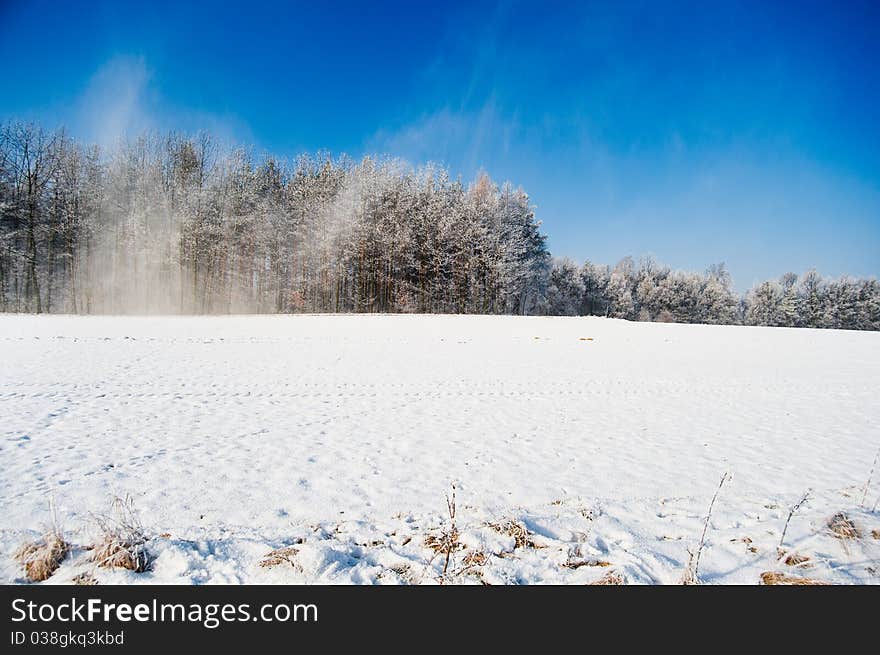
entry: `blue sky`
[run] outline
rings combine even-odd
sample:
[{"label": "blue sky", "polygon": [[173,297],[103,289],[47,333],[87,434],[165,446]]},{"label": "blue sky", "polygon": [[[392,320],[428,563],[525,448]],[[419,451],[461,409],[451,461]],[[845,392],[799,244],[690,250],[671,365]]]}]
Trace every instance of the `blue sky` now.
[{"label": "blue sky", "polygon": [[533,2],[214,3],[209,9],[195,3],[23,2],[0,0],[0,60],[4,61],[0,116],[36,119],[50,126],[63,124],[82,138],[110,144],[119,134],[148,129],[209,130],[224,138],[285,156],[322,149],[358,156],[370,152],[389,153],[416,164],[438,160],[468,181],[483,167],[497,180],[509,179],[529,191],[555,254],[610,263],[625,255],[651,255],[673,267],[701,270],[715,261],[726,261],[740,290],[760,279],[815,266],[825,274],[880,275],[880,4],[873,2]]}]

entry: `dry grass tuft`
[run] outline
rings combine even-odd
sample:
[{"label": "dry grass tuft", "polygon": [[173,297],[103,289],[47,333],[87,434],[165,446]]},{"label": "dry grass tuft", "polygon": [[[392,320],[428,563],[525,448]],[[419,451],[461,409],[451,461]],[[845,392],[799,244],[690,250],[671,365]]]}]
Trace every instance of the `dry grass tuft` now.
[{"label": "dry grass tuft", "polygon": [[298,551],[294,546],[289,546],[273,550],[263,556],[263,559],[259,562],[259,566],[265,568],[271,568],[285,564],[289,565],[298,570],[302,569],[295,559]]},{"label": "dry grass tuft", "polygon": [[98,584],[98,580],[89,572],[83,572],[74,577],[71,581],[74,585],[81,586],[93,586]]},{"label": "dry grass tuft", "polygon": [[122,568],[138,573],[148,570],[150,559],[144,547],[144,541],[122,538],[118,535],[108,534],[100,541],[94,545],[92,559],[99,567],[108,568]]},{"label": "dry grass tuft", "polygon": [[390,567],[390,570],[400,576],[404,577],[409,575],[411,571],[411,566],[407,563],[402,563]]},{"label": "dry grass tuft", "polygon": [[781,549],[778,551],[779,557],[781,562],[789,566],[802,566],[811,561],[810,557],[796,552],[796,551],[787,552]]},{"label": "dry grass tuft", "polygon": [[625,580],[622,574],[615,571],[609,571],[600,579],[588,584],[592,586],[619,586],[625,584]]},{"label": "dry grass tuft", "polygon": [[595,559],[577,560],[572,560],[570,559],[561,565],[566,568],[575,569],[583,567],[607,567],[611,565],[609,561]]},{"label": "dry grass tuft", "polygon": [[871,533],[873,539],[878,540],[880,540],[880,529],[873,529]]},{"label": "dry grass tuft", "polygon": [[440,584],[444,583],[452,561],[454,552],[466,548],[459,541],[459,533],[456,520],[457,513],[456,494],[456,487],[454,482],[451,486],[451,495],[446,495],[446,502],[448,517],[448,527],[441,532],[439,536],[429,535],[425,540],[425,545],[433,549],[435,554],[444,554],[444,563],[439,579]]},{"label": "dry grass tuft", "polygon": [[36,582],[41,582],[46,580],[57,570],[69,551],[70,547],[59,531],[53,530],[45,535],[42,539],[22,545],[14,554],[15,559],[24,566],[26,576],[29,581]]},{"label": "dry grass tuft", "polygon": [[431,534],[427,535],[424,540],[424,545],[438,554],[462,550],[466,547],[458,541],[459,537],[459,533],[455,527],[441,532],[437,535]]},{"label": "dry grass tuft", "polygon": [[[418,584],[419,579],[409,563],[400,563],[391,567],[387,570],[397,575],[404,584],[411,585]],[[386,573],[385,571],[378,573],[378,577],[383,578],[385,577]]]},{"label": "dry grass tuft", "polygon": [[851,519],[849,519],[844,512],[838,512],[827,521],[827,526],[831,533],[836,537],[843,540],[848,539],[860,539],[861,533]]},{"label": "dry grass tuft", "polygon": [[483,567],[488,561],[488,557],[483,551],[474,551],[469,553],[463,558],[462,563],[466,568],[475,567]]},{"label": "dry grass tuft", "polygon": [[814,579],[791,576],[780,572],[765,572],[760,575],[763,584],[769,586],[775,585],[796,586],[818,586],[827,585],[830,583]]},{"label": "dry grass tuft", "polygon": [[517,521],[512,519],[497,523],[488,523],[487,526],[499,533],[514,538],[514,549],[527,547],[532,548],[543,548],[531,539],[531,534],[523,524]]},{"label": "dry grass tuft", "polygon": [[461,567],[452,573],[456,576],[472,575],[483,584],[488,584],[483,578],[483,567],[489,563],[489,556],[481,550],[468,552],[461,560]]},{"label": "dry grass tuft", "polygon": [[112,512],[110,516],[95,517],[101,534],[99,539],[92,547],[92,559],[99,568],[122,568],[138,573],[147,571],[151,563],[151,559],[146,547],[147,538],[143,527],[138,518],[133,506],[133,500],[129,495],[124,498],[115,498],[112,504]]}]

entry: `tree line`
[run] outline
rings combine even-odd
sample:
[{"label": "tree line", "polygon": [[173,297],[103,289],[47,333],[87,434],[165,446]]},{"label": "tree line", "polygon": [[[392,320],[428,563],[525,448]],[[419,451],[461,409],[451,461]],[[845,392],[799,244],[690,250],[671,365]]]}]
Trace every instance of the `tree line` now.
[{"label": "tree line", "polygon": [[374,312],[599,315],[637,320],[880,329],[880,289],[876,280],[825,280],[813,272],[762,283],[740,298],[732,289],[730,277],[722,264],[700,274],[673,271],[646,258],[637,264],[629,257],[612,267],[552,258],[528,194],[508,183],[498,185],[484,173],[468,185],[434,164],[414,169],[394,159],[369,156],[357,161],[327,154],[302,155],[289,162],[269,155],[256,158],[248,149],[223,147],[208,134],[149,133],[120,143],[109,152],[71,138],[64,130],[49,131],[36,124],[10,121],[0,126],[0,311],[50,313],[218,313]]},{"label": "tree line", "polygon": [[800,276],[788,272],[778,279],[761,282],[740,297],[733,289],[730,275],[724,264],[713,265],[704,273],[674,271],[646,257],[636,264],[631,257],[626,257],[613,267],[589,262],[579,266],[567,259],[554,260],[546,295],[546,313],[553,315],[600,315],[639,321],[678,322],[872,330],[880,330],[880,283],[877,279],[823,278],[813,269]]}]

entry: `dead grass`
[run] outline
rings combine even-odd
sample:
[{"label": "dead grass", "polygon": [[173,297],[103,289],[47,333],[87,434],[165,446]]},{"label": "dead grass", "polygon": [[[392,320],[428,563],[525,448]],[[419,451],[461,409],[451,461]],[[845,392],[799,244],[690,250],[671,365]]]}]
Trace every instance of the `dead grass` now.
[{"label": "dead grass", "polygon": [[264,555],[262,560],[258,563],[261,568],[273,568],[282,565],[287,565],[292,566],[295,570],[303,570],[296,560],[298,549],[292,546],[275,549]]},{"label": "dead grass", "polygon": [[848,518],[846,514],[842,512],[838,512],[829,519],[827,523],[827,527],[832,534],[837,538],[842,540],[853,539],[860,539],[862,535],[852,520]]},{"label": "dead grass", "polygon": [[795,551],[786,551],[781,548],[777,550],[779,561],[789,566],[805,566],[811,559],[809,556],[801,554]]},{"label": "dead grass", "polygon": [[697,549],[693,553],[688,547],[687,551],[689,556],[686,567],[681,579],[681,585],[695,585],[700,583],[699,576],[699,567],[701,555],[705,544],[705,540],[712,514],[715,502],[722,487],[731,477],[729,472],[725,472],[722,476],[710,503],[704,522],[702,534]]},{"label": "dead grass", "polygon": [[461,566],[451,574],[455,576],[473,576],[483,584],[488,584],[483,578],[483,567],[489,563],[490,558],[486,553],[480,550],[470,551],[461,559]]},{"label": "dead grass", "polygon": [[609,571],[600,579],[590,583],[591,586],[619,586],[625,584],[625,580],[622,574],[615,571]]},{"label": "dead grass", "polygon": [[871,533],[873,539],[878,540],[880,540],[880,529],[873,529]]},{"label": "dead grass", "polygon": [[795,513],[810,499],[811,491],[809,488],[803,495],[799,501],[792,506],[791,506],[782,530],[780,540],[777,547],[777,551],[781,553],[784,549],[783,546],[788,527]]},{"label": "dead grass", "polygon": [[141,541],[134,541],[115,535],[108,534],[100,541],[94,545],[93,554],[93,560],[99,567],[108,568],[122,568],[138,573],[148,570],[150,559]]},{"label": "dead grass", "polygon": [[[419,579],[409,563],[401,563],[390,567],[388,570],[398,576],[402,582],[408,585],[415,585],[419,583]],[[378,573],[378,577],[383,578],[385,577],[386,573],[385,571]]]},{"label": "dead grass", "polygon": [[694,554],[688,549],[688,554],[689,556],[687,565],[681,579],[680,584],[687,586],[699,584],[699,580],[696,574],[694,563]]},{"label": "dead grass", "polygon": [[754,553],[758,553],[759,549],[754,545],[752,539],[747,536],[740,538],[735,538],[730,540],[731,543],[743,543],[746,547],[749,552]]},{"label": "dead grass", "polygon": [[403,563],[390,567],[391,571],[402,577],[406,577],[410,575],[411,571],[411,566],[407,563]]},{"label": "dead grass", "polygon": [[571,569],[577,569],[583,567],[607,567],[612,564],[608,561],[596,559],[574,560],[569,559],[561,566]]},{"label": "dead grass", "polygon": [[462,561],[463,565],[468,568],[475,567],[482,567],[488,562],[489,558],[483,551],[473,551],[465,555]]},{"label": "dead grass", "polygon": [[442,531],[438,534],[430,534],[425,537],[424,541],[424,545],[438,554],[463,550],[466,547],[458,541],[460,535],[457,529],[453,527],[451,529]]},{"label": "dead grass", "polygon": [[456,516],[457,512],[456,499],[456,486],[451,484],[451,495],[446,495],[446,502],[448,517],[447,527],[434,534],[428,534],[423,541],[424,546],[434,551],[435,556],[442,555],[444,559],[442,571],[438,579],[441,585],[445,582],[447,573],[452,573],[451,567],[454,552],[466,549],[465,545],[459,542],[460,534],[457,527]]},{"label": "dead grass", "polygon": [[98,580],[91,573],[87,572],[83,572],[75,576],[71,581],[74,585],[81,586],[93,586],[98,584]]},{"label": "dead grass", "polygon": [[493,523],[488,523],[487,526],[499,533],[514,538],[514,549],[519,548],[543,548],[532,540],[532,535],[523,524],[513,519],[510,519],[505,521]]},{"label": "dead grass", "polygon": [[23,544],[14,554],[14,558],[24,567],[27,580],[34,582],[41,582],[46,580],[57,570],[69,551],[70,547],[58,530],[52,530],[39,540]]},{"label": "dead grass", "polygon": [[786,586],[821,586],[828,585],[829,583],[815,579],[792,576],[779,572],[763,572],[760,577],[763,584],[769,586],[777,585]]},{"label": "dead grass", "polygon": [[143,527],[134,509],[132,497],[127,496],[123,498],[115,498],[112,504],[111,514],[107,516],[96,516],[95,520],[100,530],[100,537],[92,547],[92,560],[99,568],[122,568],[138,573],[147,571],[151,563],[151,558],[146,546],[148,540]]}]

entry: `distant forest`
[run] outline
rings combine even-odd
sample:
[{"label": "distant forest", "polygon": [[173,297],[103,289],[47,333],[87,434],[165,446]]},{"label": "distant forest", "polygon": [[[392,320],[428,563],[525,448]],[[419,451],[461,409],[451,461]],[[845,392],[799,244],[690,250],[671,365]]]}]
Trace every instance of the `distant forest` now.
[{"label": "distant forest", "polygon": [[552,258],[528,194],[509,183],[498,186],[485,173],[467,185],[437,165],[413,169],[394,159],[366,157],[358,161],[321,154],[301,156],[290,162],[238,148],[224,148],[208,135],[146,134],[106,152],[35,124],[12,121],[0,125],[0,311],[48,313],[207,313],[398,312],[548,315],[599,315],[631,320],[880,330],[880,284],[876,279],[824,278],[814,271],[762,282],[740,297],[722,263],[701,273],[674,271],[647,258],[637,262],[628,256],[613,266]]}]

